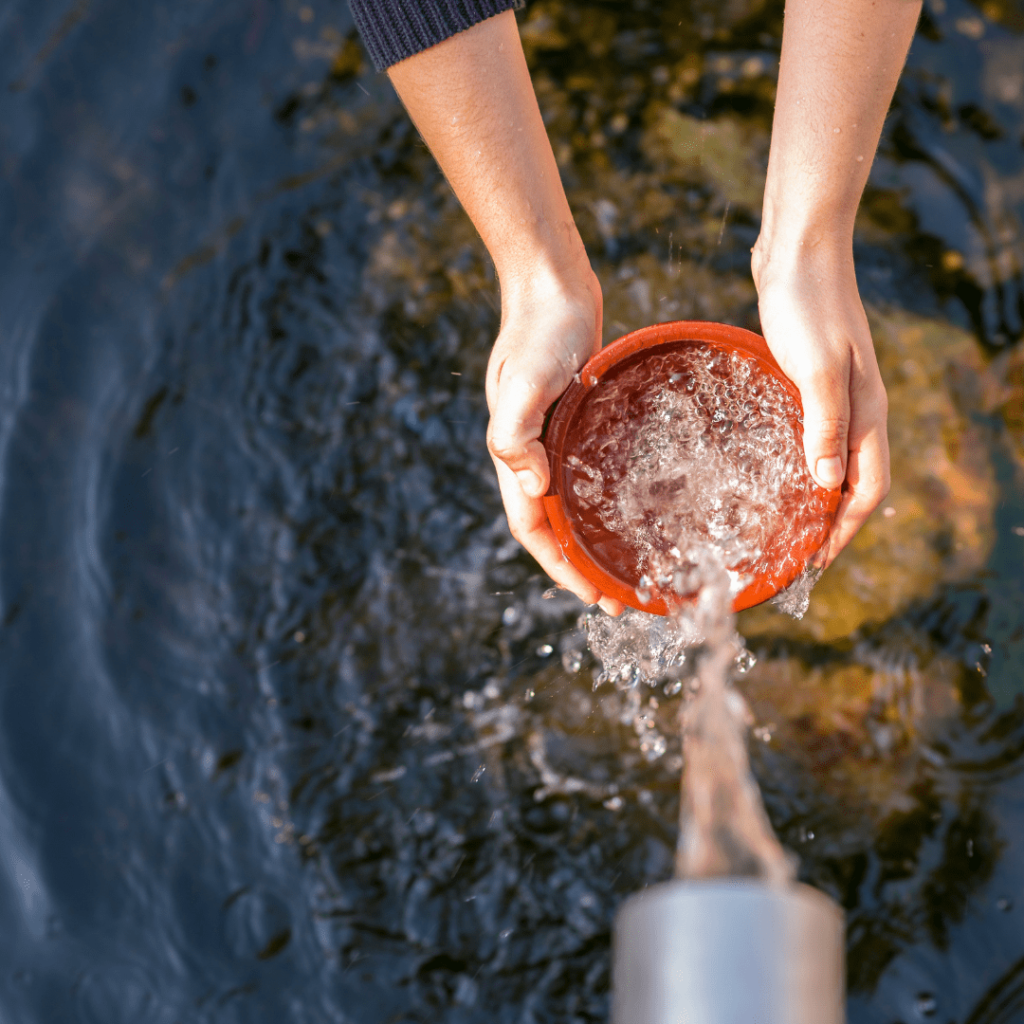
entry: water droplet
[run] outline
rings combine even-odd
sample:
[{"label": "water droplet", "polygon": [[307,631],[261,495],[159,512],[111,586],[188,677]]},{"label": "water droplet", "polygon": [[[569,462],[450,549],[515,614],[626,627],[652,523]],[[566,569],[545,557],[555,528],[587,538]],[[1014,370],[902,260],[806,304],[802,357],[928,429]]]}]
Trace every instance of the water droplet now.
[{"label": "water droplet", "polygon": [[559,591],[559,587],[551,587],[544,591],[542,595],[542,599],[547,600],[553,599],[558,595]]},{"label": "water droplet", "polygon": [[621,797],[617,795],[610,797],[603,802],[603,806],[607,809],[613,811],[618,811],[622,809],[623,805],[623,801]]},{"label": "water droplet", "polygon": [[1008,912],[1013,909],[1013,902],[1007,897],[1002,897],[997,900],[995,905],[998,910],[1002,912]]},{"label": "water droplet", "polygon": [[972,839],[968,839],[966,843],[966,850],[968,858],[972,858],[974,855],[974,843]]},{"label": "water droplet", "polygon": [[663,756],[667,748],[667,743],[664,737],[652,730],[646,734],[640,745],[640,749],[645,758],[648,762],[652,762]]},{"label": "water droplet", "polygon": [[514,930],[511,928],[506,928],[499,932],[499,938],[503,940],[507,940],[513,933]]},{"label": "water droplet", "polygon": [[554,649],[551,644],[542,644],[536,650],[536,655],[539,657],[546,658],[552,654]]},{"label": "water droplet", "polygon": [[473,774],[471,778],[471,783],[477,783],[481,779],[486,770],[486,765],[480,765]]},{"label": "water droplet", "polygon": [[525,700],[528,702],[532,700],[536,695],[536,691],[532,687],[526,689],[525,694]]},{"label": "water droplet", "polygon": [[509,605],[504,611],[502,615],[502,620],[505,625],[509,626],[514,624],[519,619],[519,611],[517,607],[513,605]]},{"label": "water droplet", "polygon": [[744,647],[736,656],[734,663],[736,672],[741,675],[748,673],[757,663],[757,656]]},{"label": "water droplet", "polygon": [[579,672],[582,666],[583,656],[581,651],[577,649],[570,649],[562,653],[562,663],[564,670],[570,673],[575,674]]},{"label": "water droplet", "polygon": [[914,1003],[914,1010],[917,1015],[922,1018],[930,1018],[936,1015],[938,1004],[936,997],[932,993],[926,992],[921,992],[916,997]]},{"label": "water droplet", "polygon": [[991,654],[992,648],[990,644],[985,643],[980,646],[986,655]]},{"label": "water droplet", "polygon": [[668,696],[674,696],[680,693],[683,685],[682,681],[677,679],[678,680],[672,680],[666,683],[663,688],[663,692]]}]

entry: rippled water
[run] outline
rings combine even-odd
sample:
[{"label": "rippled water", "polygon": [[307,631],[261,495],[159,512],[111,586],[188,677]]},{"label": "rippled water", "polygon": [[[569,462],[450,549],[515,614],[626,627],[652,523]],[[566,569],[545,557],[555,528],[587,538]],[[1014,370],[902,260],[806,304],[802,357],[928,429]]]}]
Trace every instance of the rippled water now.
[{"label": "rippled water", "polygon": [[[597,691],[573,629],[580,607],[564,594],[543,601],[548,583],[508,536],[484,448],[483,368],[497,321],[494,277],[473,234],[383,79],[367,70],[344,3],[12,1],[0,13],[0,218],[0,585],[3,686],[0,708],[0,1007],[14,1021],[568,1022],[606,1020],[610,921],[621,898],[670,874],[678,820],[678,747],[649,764],[614,698]],[[892,404],[894,488],[882,512],[821,581],[800,624],[759,608],[738,623],[760,662],[742,684],[757,721],[751,758],[776,832],[800,856],[802,875],[846,906],[851,1022],[1008,1024],[1022,1015],[1024,885],[1021,676],[1024,659],[1024,377],[1021,266],[1024,9],[1009,1],[930,0],[859,224],[858,261]],[[571,200],[606,292],[606,337],[655,320],[704,316],[757,326],[746,261],[756,228],[781,20],[776,0],[656,5],[533,0],[523,34]]]}]

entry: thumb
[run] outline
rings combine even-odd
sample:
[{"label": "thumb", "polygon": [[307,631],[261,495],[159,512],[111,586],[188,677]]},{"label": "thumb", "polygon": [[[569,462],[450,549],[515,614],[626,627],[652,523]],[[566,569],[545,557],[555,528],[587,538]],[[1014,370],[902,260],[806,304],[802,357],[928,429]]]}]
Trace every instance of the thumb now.
[{"label": "thumb", "polygon": [[547,453],[540,440],[546,410],[540,388],[520,377],[501,382],[487,434],[488,448],[492,456],[512,470],[524,494],[530,498],[540,498],[548,490],[550,475]]},{"label": "thumb", "polygon": [[850,415],[850,402],[848,382],[844,379],[822,375],[810,379],[800,388],[804,414],[804,449],[811,475],[820,486],[827,489],[838,488],[844,481],[847,468]]}]

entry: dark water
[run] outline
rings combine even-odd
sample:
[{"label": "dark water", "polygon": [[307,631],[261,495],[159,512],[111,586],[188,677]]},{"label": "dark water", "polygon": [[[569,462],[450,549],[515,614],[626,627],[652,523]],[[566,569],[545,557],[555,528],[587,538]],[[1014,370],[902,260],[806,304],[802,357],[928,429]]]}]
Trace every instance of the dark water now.
[{"label": "dark water", "polygon": [[[495,283],[481,248],[383,78],[368,70],[342,2],[11,0],[0,11],[0,224],[0,585],[3,685],[0,712],[0,1017],[14,1022],[330,1021],[357,1024],[605,1021],[611,920],[622,897],[670,874],[678,809],[678,746],[651,763],[640,755],[625,696],[592,688],[590,663],[573,673],[574,598],[542,599],[548,583],[508,536],[484,448],[483,366],[497,323]],[[894,489],[886,507],[821,585],[801,625],[758,610],[740,623],[760,661],[744,685],[759,723],[752,757],[777,832],[800,855],[802,876],[840,899],[847,911],[851,1022],[1005,1024],[1024,1019],[1024,363],[1020,343],[1024,320],[1024,6],[932,0],[884,138],[858,234],[861,274],[893,403]],[[607,337],[654,320],[699,315],[757,325],[748,273],[781,23],[781,3],[734,0],[673,5],[533,0],[523,33],[571,199],[607,294]]]}]

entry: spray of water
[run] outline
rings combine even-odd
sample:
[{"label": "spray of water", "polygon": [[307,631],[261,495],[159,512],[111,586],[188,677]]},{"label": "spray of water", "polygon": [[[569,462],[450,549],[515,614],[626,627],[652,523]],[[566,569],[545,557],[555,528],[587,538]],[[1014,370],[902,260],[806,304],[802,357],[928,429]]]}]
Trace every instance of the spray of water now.
[{"label": "spray of water", "polygon": [[[808,530],[820,530],[817,501],[794,423],[799,420],[795,401],[782,386],[751,359],[697,345],[665,356],[665,366],[634,365],[605,387],[590,409],[585,443],[573,468],[575,496],[604,531],[630,539],[641,603],[654,591],[675,598],[668,618],[629,612],[618,620],[593,616],[588,623],[590,648],[603,665],[596,680],[632,692],[644,684],[684,693],[681,715],[684,760],[677,872],[682,877],[756,876],[779,885],[793,879],[795,863],[775,838],[749,767],[745,739],[750,715],[730,679],[736,665],[751,660],[735,630],[732,601],[754,573],[782,563]],[[805,574],[779,604],[797,616],[804,612],[815,575]],[[673,385],[635,398],[639,374],[659,374]],[[664,752],[664,738],[638,727],[642,751],[650,758]]]}]

